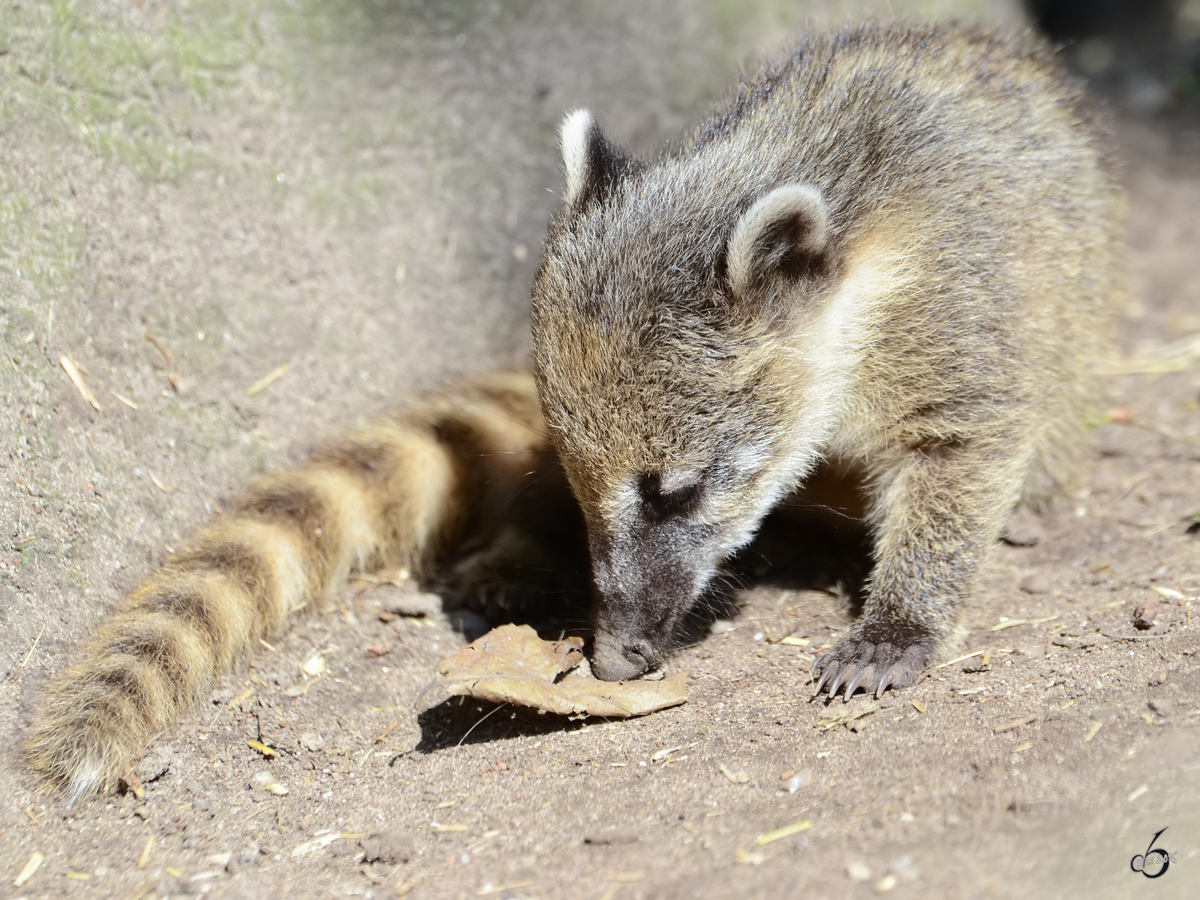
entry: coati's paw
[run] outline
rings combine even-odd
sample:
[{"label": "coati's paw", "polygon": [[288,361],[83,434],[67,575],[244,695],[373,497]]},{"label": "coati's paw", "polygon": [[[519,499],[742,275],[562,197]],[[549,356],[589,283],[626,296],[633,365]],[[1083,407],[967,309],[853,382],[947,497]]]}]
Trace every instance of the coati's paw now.
[{"label": "coati's paw", "polygon": [[438,588],[452,604],[492,618],[524,614],[533,606],[538,595],[525,581],[516,576],[521,566],[505,555],[486,550],[471,554],[458,561],[445,575]]},{"label": "coati's paw", "polygon": [[880,697],[887,688],[904,688],[912,685],[934,657],[939,641],[927,631],[904,624],[884,623],[863,623],[846,639],[814,662],[812,672],[817,681],[814,697],[826,689],[832,699],[844,685],[844,696],[847,700],[859,687]]},{"label": "coati's paw", "polygon": [[537,542],[518,532],[505,531],[492,543],[467,553],[449,567],[438,586],[450,604],[471,610],[496,623],[551,614],[564,605],[564,599],[574,594],[577,587]]}]

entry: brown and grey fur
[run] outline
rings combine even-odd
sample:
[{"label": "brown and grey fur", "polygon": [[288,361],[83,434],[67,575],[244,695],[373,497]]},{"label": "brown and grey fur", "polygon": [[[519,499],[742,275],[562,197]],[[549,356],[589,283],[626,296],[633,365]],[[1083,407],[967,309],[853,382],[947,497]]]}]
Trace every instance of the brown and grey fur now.
[{"label": "brown and grey fur", "polygon": [[549,429],[587,524],[596,594],[594,672],[609,680],[631,677],[662,661],[685,614],[698,602],[722,562],[750,539],[766,513],[827,458],[865,468],[875,561],[862,619],[847,639],[817,661],[818,693],[910,685],[950,637],[984,559],[1018,500],[1040,503],[1076,477],[1081,459],[1083,421],[1117,286],[1119,197],[1079,92],[1044,48],[970,32],[867,26],[808,41],[786,60],[753,76],[684,142],[646,162],[611,145],[586,112],[573,113],[562,127],[568,201],[551,226],[533,296],[534,371]]},{"label": "brown and grey fur", "polygon": [[1116,283],[1118,196],[1080,98],[1046,51],[971,33],[866,26],[804,43],[793,56],[746,81],[690,138],[649,162],[611,146],[585,112],[569,116],[562,130],[568,201],[551,225],[533,295],[534,377],[505,376],[427,403],[350,438],[300,468],[257,484],[229,515],[204,528],[110,619],[77,665],[56,680],[36,715],[28,747],[32,764],[77,798],[114,784],[151,739],[207,691],[232,662],[357,570],[392,564],[430,575],[482,506],[506,507],[494,494],[562,463],[586,524],[594,588],[594,671],[608,679],[631,677],[660,662],[723,563],[752,536],[765,515],[826,459],[866,469],[876,562],[861,625],[818,664],[820,691],[909,685],[949,637],[984,557],[1018,499],[1040,503],[1077,475],[1085,410]]}]

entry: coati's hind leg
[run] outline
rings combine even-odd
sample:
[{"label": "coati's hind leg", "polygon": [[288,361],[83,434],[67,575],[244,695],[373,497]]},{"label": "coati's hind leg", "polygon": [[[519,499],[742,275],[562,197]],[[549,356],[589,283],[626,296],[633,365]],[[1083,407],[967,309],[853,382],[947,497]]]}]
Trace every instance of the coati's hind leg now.
[{"label": "coati's hind leg", "polygon": [[548,618],[585,623],[591,582],[584,522],[555,454],[545,453],[530,458],[528,468],[490,481],[483,501],[464,530],[464,541],[448,549],[446,559],[433,584],[448,605],[465,607],[481,615],[492,624]]},{"label": "coati's hind leg", "polygon": [[842,688],[847,698],[859,688],[880,694],[889,687],[902,688],[911,685],[955,632],[963,599],[972,592],[979,569],[1021,491],[1026,461],[1005,456],[1012,451],[1000,439],[983,444],[970,441],[931,441],[917,447],[889,470],[877,476],[873,506],[876,526],[875,562],[862,619],[847,638],[813,664],[817,695],[826,688],[832,697]]},{"label": "coati's hind leg", "polygon": [[268,478],[255,485],[227,516],[203,528],[105,623],[79,663],[61,674],[41,700],[26,747],[31,764],[75,799],[113,786],[154,736],[210,691],[217,677],[264,638],[283,629],[294,613],[336,589],[351,572],[385,565],[404,566],[423,576],[459,536],[491,484],[517,478],[549,451],[531,378],[522,374],[494,378],[432,400],[353,435],[295,469]]}]

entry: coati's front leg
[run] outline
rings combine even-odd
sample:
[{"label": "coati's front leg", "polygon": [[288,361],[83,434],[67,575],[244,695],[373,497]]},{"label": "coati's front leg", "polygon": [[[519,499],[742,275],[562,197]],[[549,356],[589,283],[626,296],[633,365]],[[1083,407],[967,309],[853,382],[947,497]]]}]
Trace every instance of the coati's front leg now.
[{"label": "coati's front leg", "polygon": [[847,699],[859,688],[881,695],[888,687],[901,688],[912,685],[956,629],[963,599],[972,592],[979,570],[1018,496],[1024,468],[1021,457],[1011,457],[1013,444],[996,439],[984,445],[970,441],[924,441],[877,479],[872,514],[876,529],[875,563],[862,619],[847,638],[813,664],[817,695],[826,689],[832,697],[842,688]]}]

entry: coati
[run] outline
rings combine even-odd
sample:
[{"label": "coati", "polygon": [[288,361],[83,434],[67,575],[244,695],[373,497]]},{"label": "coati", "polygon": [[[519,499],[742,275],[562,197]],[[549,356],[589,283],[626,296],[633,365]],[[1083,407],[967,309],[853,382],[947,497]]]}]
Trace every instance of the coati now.
[{"label": "coati", "polygon": [[550,224],[532,292],[532,376],[506,376],[424,403],[254,487],[232,512],[202,530],[108,621],[80,663],[53,683],[34,721],[28,748],[33,765],[78,797],[112,784],[152,737],[206,691],[229,663],[357,569],[406,564],[426,576],[469,525],[478,503],[497,503],[492,485],[550,464],[562,466],[585,525],[593,585],[594,672],[603,679],[630,679],[665,660],[683,618],[766,515],[824,460],[844,460],[865,470],[875,562],[860,623],[813,666],[818,694],[909,686],[949,639],[982,562],[1017,501],[1041,504],[1076,477],[1082,457],[1083,419],[1118,288],[1120,199],[1103,142],[1073,84],[1042,45],[964,30],[867,24],[807,39],[790,56],[750,77],[693,132],[651,159],[638,158],[609,141],[586,111],[571,112],[561,128],[566,202]]}]

